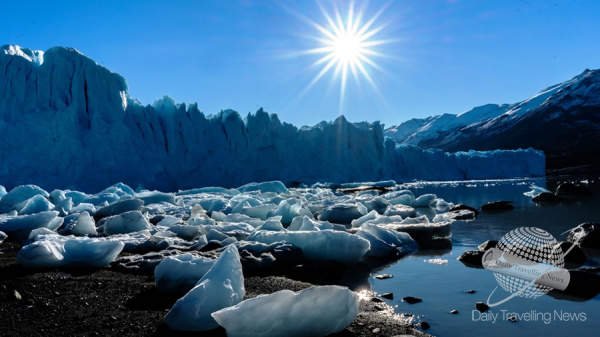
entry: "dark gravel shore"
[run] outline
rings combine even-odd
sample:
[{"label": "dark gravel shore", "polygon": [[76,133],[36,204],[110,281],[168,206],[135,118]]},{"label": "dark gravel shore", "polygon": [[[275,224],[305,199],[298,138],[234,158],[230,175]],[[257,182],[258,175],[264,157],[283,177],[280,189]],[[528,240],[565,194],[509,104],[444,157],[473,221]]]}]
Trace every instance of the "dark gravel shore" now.
[{"label": "dark gravel shore", "polygon": [[[161,336],[165,335],[226,336],[224,328],[204,333],[177,333],[168,329],[161,320],[179,297],[163,294],[156,290],[153,276],[119,272],[111,268],[88,270],[30,270],[19,265],[16,258],[19,247],[15,242],[4,242],[0,247],[0,336]],[[402,320],[402,316],[395,315],[391,307],[368,296],[361,300],[359,315],[352,324],[336,336],[367,336],[424,335],[420,330]],[[284,289],[298,291],[313,285],[279,276],[254,276],[245,278],[246,299]]]}]

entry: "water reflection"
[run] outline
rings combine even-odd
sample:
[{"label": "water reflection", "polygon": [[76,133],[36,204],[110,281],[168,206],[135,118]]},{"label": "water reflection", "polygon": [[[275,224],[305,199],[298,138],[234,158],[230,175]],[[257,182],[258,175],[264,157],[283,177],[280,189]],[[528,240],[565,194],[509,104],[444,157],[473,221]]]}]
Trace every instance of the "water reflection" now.
[{"label": "water reflection", "polygon": [[[532,184],[554,191],[559,184],[566,181],[580,181],[570,177],[557,178],[425,183],[411,183],[402,185],[417,195],[432,193],[449,202],[465,204],[477,208],[490,201],[503,200],[511,201],[515,207],[512,211],[497,213],[481,213],[472,221],[457,221],[452,224],[452,238],[449,245],[440,249],[421,250],[415,254],[378,269],[376,273],[388,273],[394,275],[392,279],[382,280],[370,279],[371,288],[377,292],[393,292],[400,298],[404,296],[415,296],[423,299],[423,303],[411,307],[397,300],[389,302],[397,312],[411,312],[417,317],[425,319],[431,324],[430,334],[443,336],[488,335],[492,331],[499,335],[594,335],[600,328],[600,298],[597,294],[600,287],[600,279],[596,276],[574,285],[576,289],[586,290],[577,295],[554,291],[535,300],[516,297],[494,309],[518,313],[530,310],[538,312],[551,312],[586,313],[587,321],[569,321],[553,320],[549,325],[542,322],[522,322],[514,323],[505,321],[493,323],[473,319],[471,314],[477,301],[485,302],[492,290],[499,286],[493,274],[486,270],[466,267],[455,259],[466,250],[476,250],[478,245],[487,240],[498,240],[508,232],[519,227],[539,227],[549,232],[559,241],[566,241],[568,230],[584,222],[597,221],[600,217],[600,184],[597,179],[586,179],[587,185],[595,194],[588,197],[570,197],[555,203],[533,203],[530,197],[524,195]],[[600,249],[584,249],[588,259],[585,266],[600,266]],[[446,266],[424,262],[430,259],[441,259],[449,261]],[[475,294],[464,294],[469,289],[478,290]],[[461,313],[457,315],[448,314],[454,308]]]}]

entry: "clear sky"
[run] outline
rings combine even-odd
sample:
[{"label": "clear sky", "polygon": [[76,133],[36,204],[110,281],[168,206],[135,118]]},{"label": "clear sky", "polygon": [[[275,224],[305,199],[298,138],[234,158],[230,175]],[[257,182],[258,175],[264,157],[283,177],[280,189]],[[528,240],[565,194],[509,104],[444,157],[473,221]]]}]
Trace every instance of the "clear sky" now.
[{"label": "clear sky", "polygon": [[312,125],[324,120],[332,120],[343,113],[351,121],[381,121],[388,126],[413,118],[445,113],[459,113],[485,103],[513,103],[529,97],[548,86],[567,80],[587,68],[600,68],[600,1],[506,0],[354,1],[354,14],[363,13],[358,30],[372,18],[377,17],[365,31],[374,33],[364,41],[371,63],[361,62],[367,77],[357,68],[355,77],[349,69],[341,99],[343,66],[335,75],[336,63],[311,86],[310,85],[330,60],[314,65],[328,53],[310,53],[306,51],[325,47],[323,39],[329,39],[322,30],[335,33],[326,20],[325,12],[335,20],[336,7],[345,25],[349,14],[350,1],[273,1],[269,0],[125,1],[26,1],[0,0],[0,44],[14,44],[33,49],[45,50],[53,46],[67,46],[76,48],[105,67],[124,76],[128,82],[130,95],[146,105],[167,94],[179,102],[198,102],[199,108],[207,114],[217,113],[222,109],[231,108],[245,115],[262,107],[269,112],[278,114],[281,120],[298,125]]}]

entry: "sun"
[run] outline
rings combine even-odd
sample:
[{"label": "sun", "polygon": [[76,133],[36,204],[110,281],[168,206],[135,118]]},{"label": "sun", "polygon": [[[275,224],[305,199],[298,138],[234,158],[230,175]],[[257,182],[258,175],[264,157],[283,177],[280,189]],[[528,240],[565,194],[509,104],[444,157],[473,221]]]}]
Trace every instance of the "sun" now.
[{"label": "sun", "polygon": [[321,36],[316,39],[322,46],[308,50],[309,54],[325,54],[315,62],[313,66],[322,66],[321,70],[309,84],[307,90],[323,77],[327,72],[333,71],[336,78],[340,78],[340,105],[344,101],[346,85],[350,75],[358,81],[359,77],[363,76],[373,88],[378,90],[370,73],[371,69],[383,70],[373,61],[374,57],[385,56],[376,50],[375,47],[384,44],[386,40],[373,40],[374,36],[381,30],[382,26],[374,27],[374,24],[385,8],[383,8],[367,21],[363,23],[364,8],[356,13],[354,11],[354,4],[350,3],[347,14],[343,18],[337,6],[334,10],[334,16],[330,15],[320,4],[321,11],[327,23],[325,26],[311,21],[312,25],[317,29]]}]

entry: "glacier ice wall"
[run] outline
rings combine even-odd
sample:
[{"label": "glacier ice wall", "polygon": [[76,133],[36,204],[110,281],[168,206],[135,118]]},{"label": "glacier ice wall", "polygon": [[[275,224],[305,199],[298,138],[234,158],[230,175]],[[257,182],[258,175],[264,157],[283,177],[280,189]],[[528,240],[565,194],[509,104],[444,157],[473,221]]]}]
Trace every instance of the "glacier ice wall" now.
[{"label": "glacier ice wall", "polygon": [[503,178],[545,175],[544,153],[531,150],[455,153],[447,153],[408,146],[397,146],[393,140],[385,138],[381,123],[350,123],[342,115],[334,121],[301,128],[280,121],[277,116],[260,110],[244,118],[230,109],[208,117],[199,110],[197,104],[177,104],[168,96],[146,106],[130,97],[125,79],[71,48],[55,47],[43,52],[7,45],[0,48],[0,182],[8,187],[32,182],[48,189],[72,187],[89,191],[99,190],[120,180],[130,185],[169,190],[206,186],[232,187],[255,181],[278,180],[310,183],[320,181],[334,182],[425,179],[429,180]]}]

